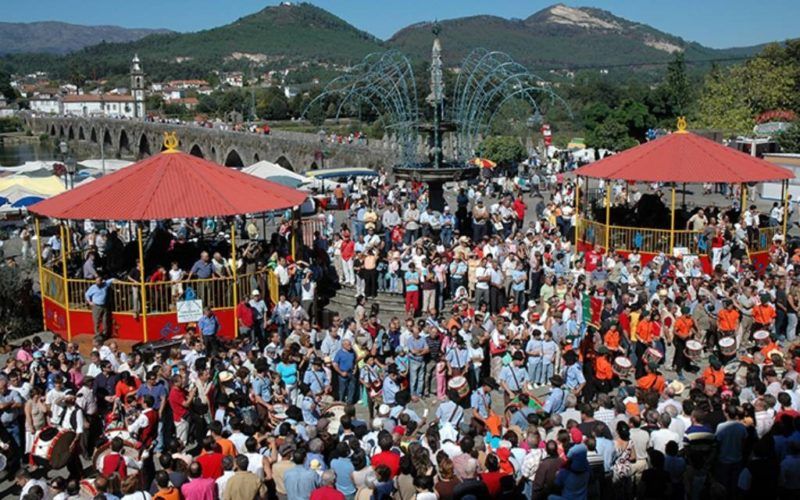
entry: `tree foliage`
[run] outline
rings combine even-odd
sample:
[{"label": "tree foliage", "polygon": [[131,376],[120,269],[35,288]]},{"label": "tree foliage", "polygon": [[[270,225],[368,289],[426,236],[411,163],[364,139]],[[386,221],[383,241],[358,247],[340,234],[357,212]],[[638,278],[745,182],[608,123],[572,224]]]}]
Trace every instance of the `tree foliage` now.
[{"label": "tree foliage", "polygon": [[788,129],[777,135],[776,139],[782,151],[788,153],[800,153],[800,125],[796,122]]},{"label": "tree foliage", "polygon": [[520,162],[526,157],[527,153],[525,149],[518,138],[509,136],[492,136],[485,139],[478,148],[478,153],[480,157],[489,159],[500,165],[508,165]]}]

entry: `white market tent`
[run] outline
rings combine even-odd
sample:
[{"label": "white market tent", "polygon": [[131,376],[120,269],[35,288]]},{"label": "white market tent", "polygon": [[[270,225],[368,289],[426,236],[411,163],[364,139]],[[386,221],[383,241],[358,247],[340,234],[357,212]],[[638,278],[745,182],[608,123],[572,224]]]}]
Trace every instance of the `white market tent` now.
[{"label": "white market tent", "polygon": [[263,160],[241,170],[243,172],[262,179],[270,180],[274,178],[284,178],[293,179],[298,182],[299,185],[310,183],[311,179],[300,174],[298,174],[277,164]]},{"label": "white market tent", "polygon": [[[113,172],[126,167],[134,163],[134,162],[125,160],[115,159],[105,159],[105,166],[106,172]],[[102,172],[103,168],[103,159],[89,159],[78,162],[81,167],[88,169],[96,170]]]}]

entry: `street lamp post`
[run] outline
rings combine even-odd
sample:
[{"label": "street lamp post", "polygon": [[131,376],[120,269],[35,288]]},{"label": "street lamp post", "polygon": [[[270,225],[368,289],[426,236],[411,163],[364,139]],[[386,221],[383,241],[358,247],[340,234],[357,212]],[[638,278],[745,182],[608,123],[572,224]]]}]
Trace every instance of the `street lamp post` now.
[{"label": "street lamp post", "polygon": [[[69,151],[68,144],[62,140],[58,146],[60,153],[61,164],[66,164],[66,159]],[[64,178],[65,189],[69,189],[68,178],[68,173],[65,171]]]}]

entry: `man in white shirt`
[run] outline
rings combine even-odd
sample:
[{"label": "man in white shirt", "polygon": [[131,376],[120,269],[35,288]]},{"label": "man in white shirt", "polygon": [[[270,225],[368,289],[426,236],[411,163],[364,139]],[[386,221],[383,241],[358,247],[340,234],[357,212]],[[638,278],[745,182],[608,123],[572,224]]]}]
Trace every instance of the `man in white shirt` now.
[{"label": "man in white shirt", "polygon": [[650,447],[664,454],[667,443],[673,441],[680,444],[681,440],[680,437],[674,432],[669,429],[672,419],[669,414],[665,413],[659,414],[659,422],[660,428],[650,434],[649,447]]}]

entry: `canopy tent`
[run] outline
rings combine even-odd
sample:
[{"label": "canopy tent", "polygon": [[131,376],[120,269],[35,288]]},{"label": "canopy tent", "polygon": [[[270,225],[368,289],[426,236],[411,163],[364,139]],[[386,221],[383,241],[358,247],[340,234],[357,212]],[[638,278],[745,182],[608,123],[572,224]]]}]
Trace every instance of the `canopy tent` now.
[{"label": "canopy tent", "polygon": [[14,202],[10,205],[14,208],[24,208],[42,201],[47,198],[40,196],[33,195],[29,196],[23,197]]},{"label": "canopy tent", "polygon": [[14,175],[0,178],[0,192],[15,186],[47,196],[52,196],[61,193],[65,190],[62,178],[53,175],[46,177],[31,177],[24,175]]},{"label": "canopy tent", "polygon": [[21,199],[29,197],[38,197],[42,199],[48,198],[47,196],[37,191],[20,186],[10,186],[0,192],[0,204],[9,203],[14,203]]},{"label": "canopy tent", "polygon": [[0,167],[0,172],[23,173],[32,172],[43,169],[49,169],[52,173],[52,168],[53,164],[58,162],[52,161],[46,161],[36,160],[34,161],[28,161],[21,165],[15,166],[4,167]]},{"label": "canopy tent", "polygon": [[640,182],[711,183],[728,183],[732,184],[792,179],[795,175],[790,171],[763,160],[743,153],[695,134],[684,131],[678,131],[575,170],[575,176],[603,179],[614,179]]},{"label": "canopy tent", "polygon": [[373,170],[362,168],[331,168],[333,169],[312,170],[306,173],[307,176],[317,179],[332,179],[354,177],[377,177],[379,174]]},{"label": "canopy tent", "polygon": [[128,167],[134,163],[130,161],[117,159],[89,159],[87,160],[79,161],[78,165],[84,168],[100,171],[104,169],[103,165],[104,163],[106,172],[113,172]]},{"label": "canopy tent", "polygon": [[[310,179],[305,176],[296,173],[277,164],[263,160],[241,170],[243,172],[252,175],[261,179],[284,178],[293,179],[301,184],[310,182]],[[283,184],[283,182],[275,181]]]},{"label": "canopy tent", "polygon": [[245,174],[240,172],[176,150],[168,150],[30,207],[30,211],[37,214],[61,219],[122,220],[155,220],[175,218],[222,216],[268,212],[301,205],[307,196],[302,192]]}]

